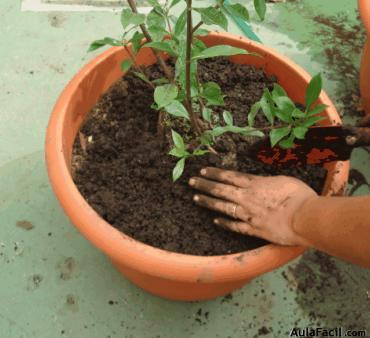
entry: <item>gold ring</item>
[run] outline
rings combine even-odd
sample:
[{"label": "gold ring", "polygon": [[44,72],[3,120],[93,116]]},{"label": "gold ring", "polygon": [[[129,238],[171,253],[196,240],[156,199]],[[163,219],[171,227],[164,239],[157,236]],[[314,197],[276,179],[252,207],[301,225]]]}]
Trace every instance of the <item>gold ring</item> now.
[{"label": "gold ring", "polygon": [[236,219],[237,217],[236,218],[236,213],[238,205],[236,204],[234,204],[232,213],[232,217]]}]

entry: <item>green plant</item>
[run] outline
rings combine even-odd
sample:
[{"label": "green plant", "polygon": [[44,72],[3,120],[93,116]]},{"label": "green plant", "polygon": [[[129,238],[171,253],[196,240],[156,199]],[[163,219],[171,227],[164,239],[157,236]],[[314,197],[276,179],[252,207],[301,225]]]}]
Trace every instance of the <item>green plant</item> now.
[{"label": "green plant", "polygon": [[[317,75],[312,80],[307,90],[305,112],[299,109],[280,86],[276,84],[271,92],[266,89],[260,101],[254,105],[248,115],[248,125],[244,127],[234,126],[232,114],[225,110],[223,114],[223,122],[216,121],[213,112],[214,106],[224,106],[224,96],[219,85],[214,82],[201,83],[198,74],[198,60],[221,56],[230,56],[240,54],[254,54],[242,49],[226,45],[207,47],[199,37],[209,33],[202,25],[216,25],[227,31],[228,26],[226,12],[244,20],[249,20],[249,12],[245,6],[238,3],[225,5],[223,0],[217,0],[214,6],[204,7],[193,7],[192,0],[186,0],[186,7],[177,18],[171,13],[181,0],[166,0],[163,6],[156,0],[148,0],[152,7],[148,15],[138,13],[134,0],[127,0],[130,8],[122,9],[121,16],[123,33],[120,39],[106,38],[95,41],[90,45],[89,51],[108,45],[124,47],[130,58],[122,62],[121,69],[125,72],[132,68],[134,73],[154,89],[154,103],[152,107],[158,111],[158,136],[163,137],[167,129],[171,129],[173,146],[169,154],[178,158],[177,164],[173,170],[173,180],[176,181],[181,175],[184,169],[186,159],[192,156],[200,156],[210,152],[217,153],[212,147],[220,136],[228,132],[244,135],[263,136],[268,132],[273,146],[278,143],[281,147],[293,147],[295,138],[303,138],[309,127],[322,118],[315,116],[326,108],[321,105],[312,107],[321,91],[321,76]],[[149,80],[141,67],[136,64],[135,59],[138,53],[144,47],[151,47],[166,77],[153,81]],[[254,126],[255,117],[261,111],[272,126],[265,128],[258,128]],[[171,128],[175,119],[182,119],[182,124],[189,127],[183,130],[191,130],[184,137]],[[266,8],[265,0],[254,0],[254,7],[261,20],[265,18]],[[173,74],[163,58],[164,52],[175,60],[175,69]],[[193,26],[193,11],[200,15],[200,21]],[[187,145],[184,138],[190,143]]]}]

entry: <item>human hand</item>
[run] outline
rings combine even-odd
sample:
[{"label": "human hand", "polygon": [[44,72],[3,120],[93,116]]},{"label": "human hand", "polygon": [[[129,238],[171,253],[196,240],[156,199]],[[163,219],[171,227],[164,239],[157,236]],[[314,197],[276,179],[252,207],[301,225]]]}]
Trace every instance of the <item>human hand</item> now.
[{"label": "human hand", "polygon": [[274,243],[284,245],[297,245],[308,246],[307,242],[294,231],[294,217],[305,202],[318,197],[312,189],[300,180],[290,177],[283,176],[263,177],[210,167],[201,170],[201,177],[194,177],[189,180],[190,186],[214,197],[196,194],[193,200],[200,206],[225,214],[232,218],[217,218],[213,221],[219,226],[244,234],[263,238]]}]

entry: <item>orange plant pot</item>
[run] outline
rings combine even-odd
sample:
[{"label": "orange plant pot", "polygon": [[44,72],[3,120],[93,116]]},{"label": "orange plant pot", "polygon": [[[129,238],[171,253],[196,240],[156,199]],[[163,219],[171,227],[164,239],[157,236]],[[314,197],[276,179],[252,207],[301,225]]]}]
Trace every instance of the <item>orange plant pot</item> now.
[{"label": "orange plant pot", "polygon": [[367,34],[367,40],[364,47],[361,64],[360,73],[360,89],[362,100],[362,104],[367,114],[370,114],[370,0],[358,0],[358,5],[361,17],[365,27]]},{"label": "orange plant pot", "polygon": [[[46,160],[49,177],[56,196],[72,223],[79,229],[82,234],[109,257],[120,272],[138,286],[156,295],[175,300],[204,300],[227,294],[242,286],[252,279],[262,274],[278,268],[303,253],[306,248],[300,247],[286,247],[270,244],[254,250],[236,254],[208,257],[179,254],[155,248],[137,241],[118,231],[99,216],[84,199],[73,182],[70,171],[72,147],[75,137],[87,114],[106,90],[121,77],[120,63],[128,57],[123,48],[114,46],[90,62],[74,77],[61,94],[53,110],[48,127],[46,139]],[[264,69],[266,73],[276,75],[280,83],[294,100],[303,102],[305,89],[311,77],[305,71],[283,56],[264,46],[241,37],[215,32],[202,39],[208,46],[226,44],[259,53],[262,57],[244,56],[231,57],[232,62],[251,64]],[[325,183],[323,195],[341,195],[348,177],[349,162],[336,162],[327,166],[329,173]],[[329,106],[324,113],[328,118],[324,123],[328,125],[340,124],[340,118],[328,96],[322,91],[319,101]],[[150,49],[143,48],[136,59],[139,65],[150,65],[156,61]]]}]

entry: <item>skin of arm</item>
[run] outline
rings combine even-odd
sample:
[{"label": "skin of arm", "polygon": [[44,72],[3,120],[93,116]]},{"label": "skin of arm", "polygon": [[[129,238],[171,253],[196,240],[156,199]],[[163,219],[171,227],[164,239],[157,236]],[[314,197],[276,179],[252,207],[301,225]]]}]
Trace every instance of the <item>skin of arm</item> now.
[{"label": "skin of arm", "polygon": [[215,219],[217,225],[243,234],[260,237],[277,244],[286,245],[298,245],[315,248],[337,257],[365,267],[370,268],[370,197],[320,197],[309,186],[297,179],[284,176],[262,177],[214,168],[205,168],[201,170],[201,177],[194,177],[190,179],[189,183],[193,188],[206,193],[194,195],[194,200],[196,204],[219,212],[228,216]]},{"label": "skin of arm", "polygon": [[292,226],[294,231],[306,240],[309,245],[332,255],[365,267],[370,268],[370,196],[364,196],[362,197],[320,197],[307,201],[296,213]]}]

